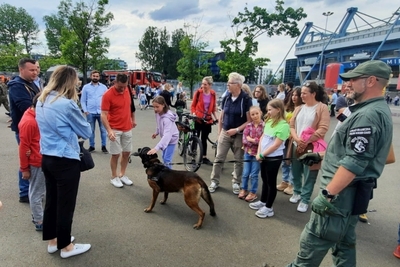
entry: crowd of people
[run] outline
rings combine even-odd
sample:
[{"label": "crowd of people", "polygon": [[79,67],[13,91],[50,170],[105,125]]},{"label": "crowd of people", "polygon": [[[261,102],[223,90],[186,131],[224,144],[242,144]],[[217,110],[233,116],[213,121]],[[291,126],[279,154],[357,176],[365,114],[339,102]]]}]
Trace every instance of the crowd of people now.
[{"label": "crowd of people", "polygon": [[[245,200],[258,218],[272,218],[276,211],[273,206],[278,190],[290,195],[289,202],[298,204],[297,211],[304,213],[311,207],[311,217],[301,236],[299,252],[296,259],[287,266],[319,266],[328,249],[334,249],[333,258],[336,265],[345,264],[355,267],[355,236],[354,231],[359,215],[365,214],[372,191],[383,169],[390,145],[387,141],[392,139],[392,127],[391,114],[382,93],[391,75],[391,68],[381,61],[370,61],[360,65],[351,72],[339,75],[345,82],[343,94],[339,96],[335,90],[329,93],[321,86],[314,82],[308,82],[300,87],[294,87],[293,83],[281,84],[275,98],[270,99],[264,86],[258,84],[252,92],[241,74],[233,72],[228,75],[227,90],[221,104],[221,112],[217,113],[217,94],[212,88],[213,81],[211,76],[204,77],[200,87],[193,95],[190,111],[196,118],[195,127],[204,149],[203,164],[212,165],[208,190],[212,193],[216,192],[220,185],[222,167],[230,149],[233,153],[232,192],[240,199]],[[80,153],[78,138],[89,139],[89,152],[95,151],[95,123],[99,125],[101,137],[101,151],[106,154],[110,153],[110,183],[115,187],[132,186],[133,182],[127,175],[126,170],[132,147],[132,129],[136,127],[134,95],[128,86],[128,75],[119,73],[110,89],[98,81],[101,73],[92,70],[91,81],[82,88],[78,107],[78,75],[72,67],[61,66],[56,69],[45,88],[37,79],[40,66],[37,61],[23,58],[19,62],[19,76],[8,82],[8,92],[13,130],[19,147],[20,167],[19,174],[19,190],[20,202],[30,203],[35,229],[43,232],[43,239],[48,241],[48,253],[54,253],[59,250],[62,259],[84,253],[91,248],[90,244],[75,244],[71,231],[81,172],[79,167]],[[164,83],[154,91],[148,85],[137,93],[140,110],[148,109],[151,103],[155,113],[155,132],[150,136],[154,139],[160,136],[160,141],[147,154],[154,154],[161,150],[163,163],[170,168],[179,136],[175,122],[179,120],[186,106],[186,98],[181,82],[174,91],[172,84]],[[211,161],[207,156],[207,140],[214,123],[218,124],[218,144],[215,159]],[[328,146],[324,139],[330,124],[330,116],[336,116],[336,112],[343,116],[335,130]],[[321,171],[321,191],[313,201],[311,197],[320,169]],[[400,229],[399,225],[399,245],[393,254],[400,258]],[[257,196],[259,179],[261,175],[261,195]],[[278,172],[282,167],[282,181],[278,184]]]}]

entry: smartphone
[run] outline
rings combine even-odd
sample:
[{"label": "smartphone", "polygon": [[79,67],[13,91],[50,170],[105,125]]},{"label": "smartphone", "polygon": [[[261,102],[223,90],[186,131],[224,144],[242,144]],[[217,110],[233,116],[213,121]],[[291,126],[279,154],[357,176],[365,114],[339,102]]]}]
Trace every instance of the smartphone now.
[{"label": "smartphone", "polygon": [[347,116],[342,113],[340,113],[337,117],[337,119],[341,122],[342,122],[347,119]]}]

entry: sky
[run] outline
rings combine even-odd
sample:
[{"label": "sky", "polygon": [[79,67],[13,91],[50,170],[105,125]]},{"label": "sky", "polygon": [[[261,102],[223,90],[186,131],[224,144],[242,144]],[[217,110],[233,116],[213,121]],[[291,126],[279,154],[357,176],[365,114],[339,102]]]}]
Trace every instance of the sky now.
[{"label": "sky", "polygon": [[[152,26],[159,28],[165,27],[170,34],[176,29],[183,28],[185,23],[198,26],[197,31],[202,40],[210,45],[207,49],[216,53],[221,52],[219,41],[226,39],[233,38],[233,28],[231,28],[231,21],[239,12],[243,12],[247,1],[239,0],[153,0],[149,1],[129,0],[110,0],[106,7],[108,11],[114,13],[114,19],[103,35],[110,39],[111,44],[107,57],[112,58],[119,58],[126,61],[130,69],[140,68],[140,62],[135,58],[135,54],[138,50],[138,44],[147,27]],[[323,30],[327,24],[327,32],[334,32],[346,13],[348,7],[357,7],[360,12],[380,19],[389,18],[398,8],[392,0],[314,0],[285,0],[284,8],[291,7],[295,9],[302,7],[308,16],[297,25],[301,31],[306,22],[312,22]],[[262,36],[256,40],[259,42],[257,57],[265,57],[271,60],[267,67],[275,71],[279,68],[288,52],[288,58],[294,58],[294,48],[290,49],[296,40],[288,36],[276,36],[272,37]],[[42,44],[34,48],[33,52],[44,54],[49,53],[44,36],[45,25],[43,21],[43,16],[57,13],[60,1],[54,0],[3,0],[2,2],[18,7],[23,7],[39,24],[40,31],[39,38]],[[251,11],[255,5],[264,8],[272,13],[275,6],[275,0],[249,0],[247,6]],[[328,18],[321,13],[329,11],[334,13]],[[357,26],[364,22],[356,18]],[[94,0],[84,0],[88,3]],[[369,17],[363,16],[367,21]]]}]

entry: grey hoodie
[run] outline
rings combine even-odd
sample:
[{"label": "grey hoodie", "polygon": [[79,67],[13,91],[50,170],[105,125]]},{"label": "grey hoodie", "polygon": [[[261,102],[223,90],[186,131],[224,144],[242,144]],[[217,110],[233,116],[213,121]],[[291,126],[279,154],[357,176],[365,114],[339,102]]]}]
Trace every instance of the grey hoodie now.
[{"label": "grey hoodie", "polygon": [[155,148],[158,150],[163,150],[170,144],[176,144],[178,141],[179,136],[179,132],[176,126],[175,122],[177,118],[177,115],[168,110],[167,112],[161,115],[157,114],[156,115],[156,121],[157,125],[156,134],[158,134],[161,136],[161,140],[158,143]]}]

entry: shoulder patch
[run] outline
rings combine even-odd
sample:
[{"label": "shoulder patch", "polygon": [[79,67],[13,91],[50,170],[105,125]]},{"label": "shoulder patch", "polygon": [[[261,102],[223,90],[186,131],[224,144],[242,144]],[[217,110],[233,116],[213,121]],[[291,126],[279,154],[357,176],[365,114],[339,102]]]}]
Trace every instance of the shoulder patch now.
[{"label": "shoulder patch", "polygon": [[359,154],[363,154],[367,149],[369,145],[370,141],[370,138],[372,134],[372,127],[368,126],[364,127],[359,127],[351,129],[350,130],[349,134],[351,145],[351,147],[354,151],[355,152]]}]

